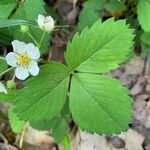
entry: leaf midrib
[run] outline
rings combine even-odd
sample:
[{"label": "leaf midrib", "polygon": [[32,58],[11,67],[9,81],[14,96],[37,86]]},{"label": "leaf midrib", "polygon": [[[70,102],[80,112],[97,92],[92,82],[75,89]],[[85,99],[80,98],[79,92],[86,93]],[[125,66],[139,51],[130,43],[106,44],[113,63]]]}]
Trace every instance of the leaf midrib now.
[{"label": "leaf midrib", "polygon": [[57,89],[57,88],[62,82],[68,78],[68,74],[64,79],[59,82],[59,84],[56,84],[58,85],[49,92],[47,93],[49,94],[47,94],[36,103],[31,104],[28,108],[23,111],[22,110],[22,114],[33,106],[41,101],[50,94],[56,89]]},{"label": "leaf midrib", "polygon": [[89,95],[90,91],[89,91],[85,88],[83,84],[78,78],[74,76],[74,77],[78,83],[80,85],[81,85],[84,90],[85,92],[86,90],[86,93],[95,101],[93,102],[97,102],[96,103],[100,108],[101,109],[107,114],[116,125],[118,125],[118,126],[121,130],[122,128],[114,118],[113,120],[113,117],[107,112],[108,111],[104,109],[96,100],[90,93]]},{"label": "leaf midrib", "polygon": [[73,68],[72,70],[78,70],[78,67],[81,67],[79,66],[93,57],[95,55],[101,50],[103,49],[108,45],[114,40],[121,34],[126,31],[128,30],[126,29],[127,30],[123,30],[120,32],[113,38],[107,43],[102,47],[95,52],[90,56],[82,61],[79,65]]}]

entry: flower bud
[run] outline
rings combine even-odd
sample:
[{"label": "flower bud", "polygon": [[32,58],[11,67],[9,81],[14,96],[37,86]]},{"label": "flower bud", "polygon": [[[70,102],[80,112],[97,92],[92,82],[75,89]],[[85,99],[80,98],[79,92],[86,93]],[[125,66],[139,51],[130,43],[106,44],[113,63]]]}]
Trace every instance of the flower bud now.
[{"label": "flower bud", "polygon": [[27,33],[29,31],[29,27],[26,25],[21,25],[21,32],[23,33]]},{"label": "flower bud", "polygon": [[10,89],[15,89],[16,87],[16,85],[14,81],[12,80],[8,80],[7,83],[7,88]]}]

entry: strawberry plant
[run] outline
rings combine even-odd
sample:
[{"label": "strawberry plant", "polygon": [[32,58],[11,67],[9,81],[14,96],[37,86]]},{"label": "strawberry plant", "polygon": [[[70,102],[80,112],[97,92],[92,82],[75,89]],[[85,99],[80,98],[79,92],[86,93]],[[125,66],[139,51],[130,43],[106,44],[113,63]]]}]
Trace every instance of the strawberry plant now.
[{"label": "strawberry plant", "polygon": [[[0,31],[1,35],[0,40],[0,44],[7,47],[12,46],[5,54],[1,49],[0,64],[0,76],[2,77],[9,72],[13,74],[11,79],[5,81],[1,77],[0,88],[0,100],[10,103],[10,110],[8,115],[13,132],[20,133],[25,126],[29,125],[38,130],[46,130],[51,131],[54,137],[58,142],[62,142],[65,137],[69,135],[70,129],[69,124],[72,120],[81,130],[91,133],[110,136],[113,134],[118,134],[128,129],[130,123],[132,123],[133,113],[132,99],[129,90],[118,80],[112,77],[108,76],[108,72],[116,69],[127,61],[133,52],[134,44],[134,39],[137,27],[130,19],[131,15],[123,17],[129,7],[133,7],[132,2],[126,1],[119,1],[115,0],[109,1],[88,0],[83,4],[83,8],[80,14],[77,31],[68,42],[64,54],[64,63],[45,59],[48,52],[49,42],[52,38],[53,34],[66,26],[57,24],[55,19],[50,16],[52,14],[47,14],[45,8],[48,7],[44,1],[40,0],[35,1],[31,0],[1,0],[0,5]],[[149,0],[140,0],[133,3],[137,7],[137,11],[133,10],[134,14],[138,15],[137,20],[139,22],[138,27],[141,26],[141,32],[139,40],[142,44],[143,51],[141,56],[145,57],[149,56],[149,47],[150,43],[149,37],[150,27],[149,16],[150,4]],[[21,86],[16,86],[16,79],[23,81]],[[110,16],[105,18],[103,16],[103,11],[107,12]],[[144,47],[148,47],[146,51]]]}]

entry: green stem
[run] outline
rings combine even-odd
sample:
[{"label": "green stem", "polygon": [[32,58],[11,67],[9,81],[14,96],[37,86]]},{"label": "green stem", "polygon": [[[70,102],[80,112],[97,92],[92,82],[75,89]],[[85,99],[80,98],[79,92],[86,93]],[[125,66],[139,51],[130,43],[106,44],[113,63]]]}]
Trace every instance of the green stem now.
[{"label": "green stem", "polygon": [[5,74],[13,69],[13,67],[9,68],[0,74],[0,76],[4,75]]},{"label": "green stem", "polygon": [[57,28],[67,28],[71,26],[68,25],[61,25],[63,26],[58,25],[54,27]]},{"label": "green stem", "polygon": [[15,77],[15,72],[12,79],[13,83],[14,82],[16,75]]},{"label": "green stem", "polygon": [[23,145],[24,137],[27,126],[27,124],[26,124],[23,129],[22,133],[21,134],[19,145],[19,148],[22,149]]},{"label": "green stem", "polygon": [[5,60],[5,58],[1,56],[0,55],[0,59]]},{"label": "green stem", "polygon": [[40,48],[43,41],[46,34],[46,32],[44,31],[41,39],[39,44],[39,48]]},{"label": "green stem", "polygon": [[39,46],[39,45],[35,38],[29,33],[31,32],[26,33],[29,35],[36,45],[38,48]]}]

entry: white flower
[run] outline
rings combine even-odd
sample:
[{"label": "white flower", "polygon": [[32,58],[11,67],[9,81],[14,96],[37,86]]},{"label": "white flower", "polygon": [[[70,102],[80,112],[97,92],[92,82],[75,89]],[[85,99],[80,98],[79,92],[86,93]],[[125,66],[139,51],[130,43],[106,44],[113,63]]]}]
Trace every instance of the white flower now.
[{"label": "white flower", "polygon": [[54,29],[55,23],[52,17],[50,16],[48,16],[38,15],[38,19],[37,22],[40,28],[45,31],[48,32],[52,31]]},{"label": "white flower", "polygon": [[0,92],[3,93],[7,94],[7,91],[4,85],[0,82]]},{"label": "white flower", "polygon": [[34,76],[35,76],[39,74],[39,68],[37,62],[37,61],[40,57],[40,53],[39,49],[32,44],[33,43],[26,44],[17,40],[16,40],[12,42],[13,50],[15,52],[11,52],[7,54],[6,59],[7,62],[10,66],[15,67],[16,67],[15,74],[17,78],[21,80],[25,80],[29,75],[29,73]]}]

